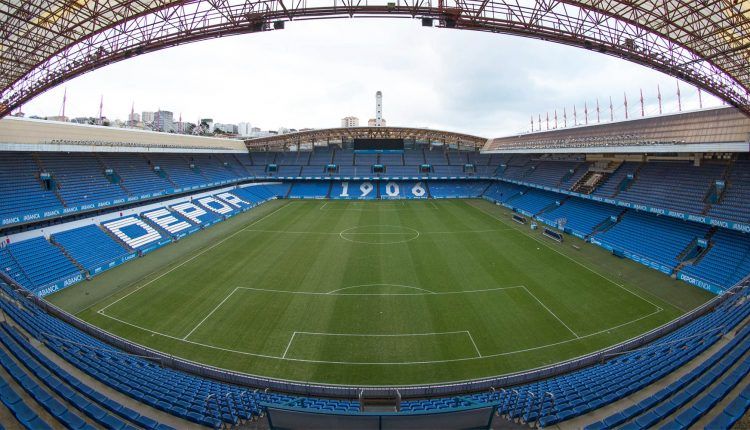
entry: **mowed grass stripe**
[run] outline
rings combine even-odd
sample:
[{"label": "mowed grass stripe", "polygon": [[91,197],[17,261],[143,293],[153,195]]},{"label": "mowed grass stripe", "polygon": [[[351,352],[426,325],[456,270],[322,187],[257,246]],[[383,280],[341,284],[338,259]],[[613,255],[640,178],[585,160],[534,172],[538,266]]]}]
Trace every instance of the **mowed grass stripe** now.
[{"label": "mowed grass stripe", "polygon": [[[684,303],[696,305],[706,298],[692,292],[696,290],[637,264],[590,252],[591,245],[578,252],[566,244],[549,249],[505,220],[495,218],[474,205],[495,213],[494,205],[482,201],[443,200],[402,202],[289,201],[283,209],[249,227],[241,222],[242,232],[106,310],[123,321],[154,331],[150,333],[95,313],[99,306],[81,313],[81,317],[115,333],[175,355],[234,370],[287,379],[332,383],[367,384],[431,383],[483,377],[532,368],[569,358],[630,338],[681,314],[659,298],[651,300],[666,309],[654,314],[654,306],[568,259],[572,254],[608,277],[619,279],[623,270],[656,289],[664,285],[692,298]],[[482,356],[467,351],[463,341],[436,341],[429,347],[406,343],[374,347],[346,348],[345,342],[318,339],[289,341],[294,332],[381,334],[454,332],[468,331]],[[418,229],[420,238],[404,243],[373,245],[342,240],[338,233],[352,227],[377,225]],[[522,286],[502,293],[400,295],[418,292],[450,293]],[[158,251],[139,260],[148,261],[160,257]],[[315,294],[279,294],[278,290]],[[289,359],[279,359],[289,346]],[[415,360],[402,362],[412,352]],[[256,289],[234,293],[235,288]],[[207,231],[192,236],[198,241]]]}]

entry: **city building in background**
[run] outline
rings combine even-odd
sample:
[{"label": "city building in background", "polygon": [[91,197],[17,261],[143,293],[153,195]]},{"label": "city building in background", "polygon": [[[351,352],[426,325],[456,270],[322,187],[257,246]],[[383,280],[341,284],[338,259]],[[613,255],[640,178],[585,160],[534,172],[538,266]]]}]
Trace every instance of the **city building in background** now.
[{"label": "city building in background", "polygon": [[141,115],[141,121],[144,123],[149,124],[154,122],[155,113],[152,111],[143,111]]},{"label": "city building in background", "polygon": [[341,127],[344,128],[359,127],[359,118],[352,116],[348,116],[341,119]]},{"label": "city building in background", "polygon": [[238,125],[238,135],[241,136],[250,136],[253,128],[250,122],[240,122]]},{"label": "city building in background", "polygon": [[154,113],[153,125],[152,126],[153,130],[157,131],[166,132],[174,132],[173,112],[167,111],[159,110]]}]

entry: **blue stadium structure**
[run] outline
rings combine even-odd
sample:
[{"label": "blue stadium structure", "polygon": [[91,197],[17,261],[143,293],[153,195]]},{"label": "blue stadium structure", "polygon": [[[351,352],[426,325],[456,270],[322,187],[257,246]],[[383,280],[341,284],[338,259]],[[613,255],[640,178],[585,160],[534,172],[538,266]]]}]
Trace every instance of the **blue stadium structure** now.
[{"label": "blue stadium structure", "polygon": [[[709,428],[730,428],[750,409],[750,278],[750,160],[746,151],[683,156],[679,148],[657,157],[627,153],[603,156],[594,149],[545,152],[532,144],[522,151],[484,151],[415,140],[402,151],[356,151],[344,144],[294,150],[230,151],[173,148],[159,151],[97,152],[60,152],[51,144],[40,150],[0,151],[0,235],[6,239],[0,248],[0,307],[5,316],[0,326],[0,401],[21,427],[30,429],[61,428],[169,429],[192,425],[215,427],[240,425],[263,416],[275,416],[276,428],[296,427],[300,416],[311,427],[377,428],[387,416],[395,428],[488,428],[501,419],[543,427],[628,428],[688,428],[710,418]],[[529,380],[506,380],[507,384],[456,393],[445,387],[417,396],[406,387],[395,412],[366,413],[356,394],[328,396],[278,381],[253,379],[255,386],[248,386],[242,377],[167,356],[102,331],[49,304],[43,297],[122,264],[137,264],[140,256],[274,199],[335,199],[366,200],[480,198],[503,206],[520,215],[716,294],[711,301],[635,341],[596,355],[597,360]],[[622,400],[658,383],[660,390],[624,408]]]}]

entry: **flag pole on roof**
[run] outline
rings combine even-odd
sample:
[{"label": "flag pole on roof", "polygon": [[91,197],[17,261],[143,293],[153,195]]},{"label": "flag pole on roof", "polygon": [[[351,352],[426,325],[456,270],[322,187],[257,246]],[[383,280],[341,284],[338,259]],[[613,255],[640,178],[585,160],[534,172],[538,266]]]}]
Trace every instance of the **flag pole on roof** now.
[{"label": "flag pole on roof", "polygon": [[640,98],[641,112],[641,116],[643,117],[645,116],[644,103],[642,88],[640,90]]},{"label": "flag pole on roof", "polygon": [[658,96],[657,96],[659,108],[659,114],[662,115],[662,97],[660,91],[660,87],[657,83],[657,90]]},{"label": "flag pole on roof", "polygon": [[597,119],[597,123],[600,123],[600,110],[598,98],[597,96],[596,103],[596,109]]}]

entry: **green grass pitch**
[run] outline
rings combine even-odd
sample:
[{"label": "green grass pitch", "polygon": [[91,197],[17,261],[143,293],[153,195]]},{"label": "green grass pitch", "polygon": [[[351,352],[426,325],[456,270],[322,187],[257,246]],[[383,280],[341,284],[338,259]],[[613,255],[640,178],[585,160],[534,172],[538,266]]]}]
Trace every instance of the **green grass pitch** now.
[{"label": "green grass pitch", "polygon": [[52,296],[50,301],[109,331],[148,346],[195,361],[253,374],[292,380],[339,384],[394,385],[444,382],[480,378],[544,366],[618,343],[662,324],[709,299],[709,294],[571,237],[560,245],[523,225],[512,222],[508,210],[481,200],[403,201],[292,201],[276,200]]}]

